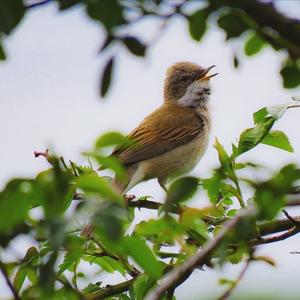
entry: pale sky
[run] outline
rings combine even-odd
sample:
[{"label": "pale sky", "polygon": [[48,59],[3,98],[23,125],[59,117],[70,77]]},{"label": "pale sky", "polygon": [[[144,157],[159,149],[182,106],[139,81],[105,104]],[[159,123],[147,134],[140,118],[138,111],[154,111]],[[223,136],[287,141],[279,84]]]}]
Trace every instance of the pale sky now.
[{"label": "pale sky", "polygon": [[[150,112],[162,103],[162,88],[166,68],[175,62],[184,60],[194,62],[206,67],[215,64],[220,75],[212,79],[213,93],[211,97],[211,103],[213,107],[213,131],[211,135],[211,143],[205,156],[193,172],[198,177],[208,177],[212,168],[218,164],[216,153],[212,146],[215,136],[229,151],[231,142],[236,142],[242,130],[252,125],[252,113],[262,107],[286,102],[294,95],[300,95],[300,89],[286,90],[282,88],[281,79],[278,73],[283,55],[267,48],[254,58],[245,58],[242,52],[243,45],[240,40],[229,44],[224,42],[225,34],[214,26],[199,44],[195,42],[188,36],[185,23],[179,18],[171,22],[156,44],[149,49],[147,57],[143,59],[131,55],[124,49],[119,53],[112,87],[106,99],[100,99],[97,93],[99,73],[107,57],[96,54],[103,39],[103,32],[98,24],[90,22],[80,9],[73,9],[65,13],[58,13],[54,4],[43,8],[32,10],[13,34],[6,39],[4,44],[7,51],[8,60],[0,64],[0,135],[2,143],[0,150],[1,169],[0,174],[0,187],[4,186],[5,182],[12,177],[32,176],[49,166],[42,159],[33,159],[33,150],[42,150],[51,145],[58,154],[78,162],[85,162],[80,152],[90,149],[97,136],[109,130],[116,130],[127,133]],[[300,291],[298,280],[300,256],[290,255],[290,251],[300,251],[299,235],[286,241],[261,247],[259,253],[273,257],[278,263],[276,271],[271,267],[263,263],[254,263],[238,288],[239,292],[245,289],[271,291],[277,295],[285,295],[286,291]],[[300,164],[299,111],[291,110],[276,124],[276,129],[282,130],[288,135],[295,150],[292,154],[263,145],[243,156],[242,160],[250,160],[267,165],[275,170],[282,165],[289,162]],[[240,266],[227,266],[221,271],[196,271],[186,283],[179,288],[176,294],[178,300],[185,299],[186,295],[201,295],[206,294],[219,295],[221,290],[216,280],[221,277],[234,278]],[[158,201],[163,199],[164,193],[154,180],[135,187],[131,192],[140,195],[151,194]],[[149,21],[141,24],[134,32],[146,35],[150,40],[156,36],[158,29],[155,22]],[[283,1],[278,4],[289,13],[294,15],[300,11],[300,1]],[[242,64],[238,70],[233,69],[232,56],[233,52],[239,52]],[[5,286],[0,282],[0,296],[10,295]],[[151,217],[150,213],[143,210],[141,217]]]}]

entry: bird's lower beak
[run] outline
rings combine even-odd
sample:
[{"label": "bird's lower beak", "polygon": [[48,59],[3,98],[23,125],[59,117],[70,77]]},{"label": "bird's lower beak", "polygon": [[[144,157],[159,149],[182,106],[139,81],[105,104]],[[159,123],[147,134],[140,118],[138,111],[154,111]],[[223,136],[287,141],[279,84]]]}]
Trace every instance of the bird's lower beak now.
[{"label": "bird's lower beak", "polygon": [[210,70],[216,66],[214,65],[211,66],[207,68],[200,74],[200,78],[198,80],[204,81],[209,80],[211,79],[209,78],[211,78],[219,74],[220,73],[215,73],[211,75],[207,75]]}]

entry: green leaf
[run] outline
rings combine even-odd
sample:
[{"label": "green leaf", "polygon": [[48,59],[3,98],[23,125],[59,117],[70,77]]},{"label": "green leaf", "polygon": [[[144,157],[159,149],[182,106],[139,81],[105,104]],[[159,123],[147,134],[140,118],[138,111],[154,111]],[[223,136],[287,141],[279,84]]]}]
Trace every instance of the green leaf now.
[{"label": "green leaf", "polygon": [[300,62],[298,61],[294,61],[288,60],[282,68],[280,72],[281,75],[283,79],[283,85],[284,87],[289,89],[297,87],[299,84],[300,86]]},{"label": "green leaf", "polygon": [[146,244],[143,240],[137,237],[128,237],[123,240],[123,245],[128,255],[130,255],[140,267],[142,267],[148,275],[157,280],[161,277],[162,272],[162,268],[161,265],[156,259],[153,253]]},{"label": "green leaf", "polygon": [[[109,240],[109,242],[118,242],[124,232],[125,228],[124,228],[127,223],[127,212],[125,208],[120,206],[120,204],[115,202],[109,202],[105,201],[97,206],[100,208],[95,212],[94,218],[93,216],[93,221],[96,227],[96,232],[100,235],[102,239],[101,241],[104,243],[104,238]],[[124,205],[124,199],[121,204]],[[109,248],[114,246],[110,245]]]},{"label": "green leaf", "polygon": [[96,149],[100,149],[104,147],[113,146],[125,146],[133,142],[132,141],[132,140],[118,132],[109,132],[102,135],[96,140],[95,147]]},{"label": "green leaf", "polygon": [[22,179],[13,179],[8,183],[4,189],[0,194],[0,232],[4,232],[7,230],[11,229],[16,225],[22,223],[26,217],[29,209],[34,201],[37,194],[37,190],[35,185],[32,180]]},{"label": "green leaf", "polygon": [[231,158],[227,153],[222,144],[220,144],[217,138],[216,138],[214,146],[218,153],[218,157],[221,165],[226,174],[228,174],[229,177],[232,178],[236,175],[234,175],[233,167],[233,163]]},{"label": "green leaf", "polygon": [[64,271],[68,269],[78,261],[81,257],[81,253],[77,252],[67,252],[64,257],[64,259],[62,263],[58,266],[58,275],[61,275]]},{"label": "green leaf", "polygon": [[218,22],[219,27],[223,29],[226,33],[226,39],[234,38],[238,37],[244,32],[248,29],[248,27],[245,23],[245,16],[241,12],[233,10],[229,12],[220,16],[217,22]]},{"label": "green leaf", "polygon": [[238,147],[238,155],[248,151],[253,148],[261,142],[265,137],[268,133],[272,127],[275,121],[275,119],[271,117],[268,117],[265,122],[258,123],[255,127],[247,129],[240,135]]},{"label": "green leaf", "polygon": [[288,137],[281,131],[270,131],[265,137],[262,141],[261,143],[275,147],[289,152],[293,152],[293,148],[290,143]]},{"label": "green leaf", "polygon": [[257,54],[260,50],[261,52],[262,48],[266,45],[266,43],[261,37],[256,34],[254,34],[250,36],[250,37],[246,42],[245,44],[244,51],[247,56],[251,56]]},{"label": "green leaf", "polygon": [[125,168],[117,157],[113,156],[106,156],[106,157],[98,155],[91,155],[95,157],[97,161],[100,165],[101,170],[108,169],[114,171],[118,180],[122,180],[125,179],[126,174],[126,170]]},{"label": "green leaf", "polygon": [[219,285],[226,285],[233,286],[237,283],[233,280],[232,280],[224,278],[220,278],[219,281]]},{"label": "green leaf", "polygon": [[254,200],[257,205],[258,211],[258,220],[269,220],[275,217],[277,213],[281,210],[284,205],[286,201],[286,194],[291,190],[294,185],[296,181],[300,180],[300,170],[293,165],[286,165],[277,173],[270,179],[259,184],[256,189]]},{"label": "green leaf", "polygon": [[212,204],[216,204],[219,200],[220,191],[223,178],[219,171],[214,171],[213,175],[211,178],[203,179],[202,181],[203,187],[206,191]]},{"label": "green leaf", "polygon": [[47,218],[52,219],[62,215],[72,199],[74,191],[74,186],[73,181],[71,184],[72,177],[70,173],[63,170],[62,169],[58,160],[56,157],[52,157],[52,162],[53,168],[42,172],[37,175],[35,182],[40,191],[41,196],[38,204],[43,206],[44,211]]},{"label": "green leaf", "polygon": [[2,45],[0,41],[0,60],[6,60],[6,55]]},{"label": "green leaf", "polygon": [[113,28],[120,25],[124,23],[123,12],[122,6],[121,6],[117,0],[97,0],[95,1],[90,1],[88,2],[86,7],[88,15],[93,19],[99,21],[105,26],[108,31],[112,31]]},{"label": "green leaf", "polygon": [[22,0],[0,0],[0,31],[1,31],[8,35],[16,27],[23,17],[25,13],[25,7]]},{"label": "green leaf", "polygon": [[177,237],[183,234],[185,231],[184,227],[182,225],[177,223],[173,218],[163,218],[161,219],[155,220],[143,221],[136,225],[135,229],[134,231],[136,235],[146,237],[158,236],[166,242],[172,243],[175,239]]},{"label": "green leaf", "polygon": [[222,199],[224,200],[222,201],[224,205],[228,205],[229,206],[233,204],[233,200],[230,198],[224,198],[226,199]]},{"label": "green leaf", "polygon": [[268,116],[268,112],[267,107],[265,107],[261,109],[254,113],[253,116],[254,124],[257,124],[262,122],[266,120],[264,119]]},{"label": "green leaf", "polygon": [[13,285],[17,292],[19,292],[20,291],[27,276],[28,271],[28,267],[26,266],[21,266],[15,275],[13,281]]},{"label": "green leaf", "polygon": [[198,178],[194,177],[184,177],[176,180],[172,183],[168,191],[167,197],[164,206],[164,210],[167,212],[171,211],[173,206],[186,201],[190,199],[194,195],[197,190],[199,183],[199,182]]},{"label": "green leaf", "polygon": [[205,9],[199,9],[201,10],[197,10],[195,13],[188,17],[189,25],[189,31],[192,38],[196,41],[200,41],[201,39],[204,35],[207,27],[206,24],[207,19],[208,15],[208,11]]},{"label": "green leaf", "polygon": [[30,281],[33,285],[36,285],[38,282],[38,278],[37,269],[32,267],[28,267],[28,269],[27,276]]},{"label": "green leaf", "polygon": [[122,197],[106,180],[95,174],[84,174],[86,175],[79,176],[76,180],[77,186],[87,193],[94,193],[98,194],[103,197],[107,198],[113,201],[115,201],[119,203],[123,203],[124,202]]},{"label": "green leaf", "polygon": [[134,282],[133,285],[133,290],[134,296],[132,299],[138,300],[142,300],[145,299],[145,296],[150,289],[151,288],[153,287],[156,282],[155,280],[150,277],[146,274],[143,274],[139,276],[138,277]]},{"label": "green leaf", "polygon": [[111,57],[105,66],[102,75],[100,82],[100,93],[101,97],[104,97],[107,93],[111,83],[113,69],[114,63],[114,57]]},{"label": "green leaf", "polygon": [[146,46],[136,38],[131,36],[128,36],[124,38],[123,41],[128,50],[132,53],[137,56],[145,56]]},{"label": "green leaf", "polygon": [[237,209],[232,209],[228,211],[227,214],[228,217],[232,217],[235,216],[238,211]]}]

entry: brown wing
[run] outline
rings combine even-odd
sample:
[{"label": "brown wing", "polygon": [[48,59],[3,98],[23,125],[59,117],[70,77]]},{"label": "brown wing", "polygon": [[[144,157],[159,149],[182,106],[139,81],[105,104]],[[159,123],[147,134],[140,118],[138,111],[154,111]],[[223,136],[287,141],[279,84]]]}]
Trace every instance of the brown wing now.
[{"label": "brown wing", "polygon": [[202,133],[204,128],[204,122],[202,118],[198,116],[195,112],[188,108],[181,107],[177,105],[172,105],[168,104],[161,107],[148,116],[136,129],[132,131],[129,137],[136,141],[133,145],[126,147],[116,149],[112,154],[115,155],[125,164],[131,164],[163,154],[175,148],[188,143]]}]

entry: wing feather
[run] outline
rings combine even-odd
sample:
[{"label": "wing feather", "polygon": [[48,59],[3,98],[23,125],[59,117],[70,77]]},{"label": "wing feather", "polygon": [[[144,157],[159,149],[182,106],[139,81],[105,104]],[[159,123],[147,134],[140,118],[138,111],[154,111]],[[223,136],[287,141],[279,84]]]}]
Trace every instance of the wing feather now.
[{"label": "wing feather", "polygon": [[192,110],[188,108],[181,107],[177,105],[163,105],[146,118],[137,128],[132,131],[129,137],[134,140],[134,143],[126,147],[116,148],[112,155],[116,155],[125,165],[136,163],[165,153],[175,148],[186,144],[190,142],[201,134],[203,134],[205,123],[203,119]]}]

